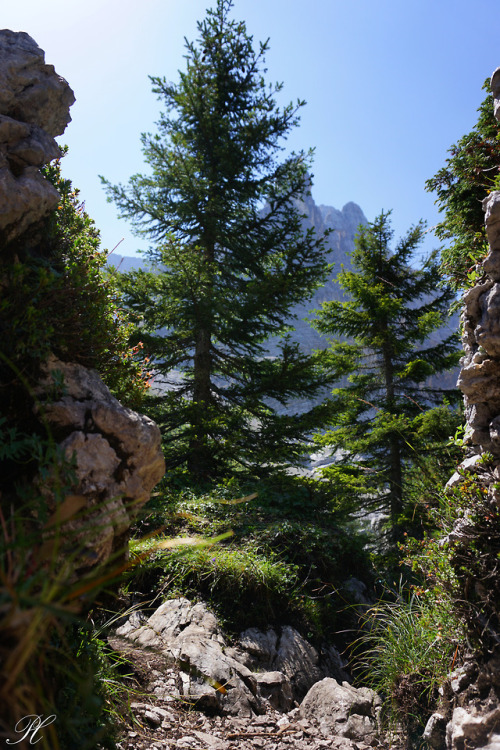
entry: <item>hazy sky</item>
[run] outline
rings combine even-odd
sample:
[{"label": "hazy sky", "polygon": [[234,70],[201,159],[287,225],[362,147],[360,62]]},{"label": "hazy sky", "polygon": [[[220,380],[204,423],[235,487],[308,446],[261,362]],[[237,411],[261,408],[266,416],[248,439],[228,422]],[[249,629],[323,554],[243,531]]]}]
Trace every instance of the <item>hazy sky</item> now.
[{"label": "hazy sky", "polygon": [[[481,84],[500,63],[500,2],[494,0],[266,0],[235,0],[233,16],[245,21],[256,42],[270,38],[267,80],[284,82],[283,101],[306,99],[300,125],[289,142],[294,149],[315,147],[313,196],[316,202],[342,208],[349,200],[359,204],[370,221],[382,210],[393,209],[393,226],[398,236],[422,217],[432,226],[438,219],[433,197],[424,191],[424,183],[444,164],[448,148],[475,124],[477,108],[485,96]],[[87,209],[102,233],[103,246],[110,250],[124,237],[118,252],[130,256],[146,244],[131,235],[127,222],[118,220],[114,205],[107,203],[97,175],[102,174],[113,182],[126,182],[130,175],[144,170],[139,133],[153,130],[162,105],[151,92],[148,75],[160,75],[177,82],[177,71],[184,68],[184,39],[197,37],[196,21],[202,19],[211,0],[19,0],[2,4],[2,26],[28,32],[46,53],[46,60],[71,84],[77,100],[71,111],[72,121],[59,141],[70,147],[63,171],[81,191]]]}]

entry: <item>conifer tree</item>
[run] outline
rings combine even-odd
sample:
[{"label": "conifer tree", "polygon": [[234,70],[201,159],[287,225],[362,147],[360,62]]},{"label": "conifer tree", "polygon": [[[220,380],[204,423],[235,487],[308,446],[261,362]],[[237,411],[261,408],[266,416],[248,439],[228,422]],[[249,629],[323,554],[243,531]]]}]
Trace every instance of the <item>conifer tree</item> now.
[{"label": "conifer tree", "polygon": [[320,333],[338,338],[332,340],[329,354],[332,373],[347,376],[347,385],[333,390],[329,430],[315,437],[318,443],[336,453],[336,461],[326,472],[334,482],[350,485],[351,497],[357,496],[358,506],[389,511],[393,543],[401,537],[399,520],[404,508],[404,483],[405,463],[415,461],[423,440],[437,436],[444,417],[445,429],[450,429],[446,409],[430,412],[429,407],[456,393],[432,385],[432,377],[455,366],[458,360],[458,343],[456,334],[429,342],[429,336],[443,326],[452,294],[449,289],[436,290],[438,271],[436,255],[432,254],[418,271],[410,267],[410,261],[422,238],[423,224],[419,223],[390,251],[392,233],[388,213],[382,213],[374,222],[360,228],[352,255],[352,271],[343,271],[336,277],[349,299],[324,303],[315,324]]},{"label": "conifer tree", "polygon": [[476,278],[475,265],[489,252],[485,231],[482,201],[489,190],[498,189],[500,166],[500,126],[494,115],[493,99],[490,87],[490,78],[482,85],[489,93],[478,109],[479,114],[477,122],[473,129],[449,149],[450,155],[445,164],[426,184],[426,189],[436,194],[436,202],[444,216],[435,229],[436,235],[447,243],[442,252],[441,272],[454,289],[463,289],[474,285]]},{"label": "conifer tree", "polygon": [[[284,140],[297,123],[302,101],[280,108],[274,100],[282,85],[267,86],[262,75],[267,42],[256,50],[244,24],[231,19],[232,0],[220,0],[198,25],[199,37],[196,43],[186,42],[187,66],[176,85],[156,76],[150,80],[164,107],[156,133],[142,135],[143,153],[151,173],[134,175],[126,186],[106,184],[109,198],[115,201],[122,216],[130,219],[135,229],[150,239],[149,259],[155,272],[139,271],[122,280],[124,300],[140,326],[140,335],[159,380],[170,388],[161,398],[154,416],[163,428],[168,464],[186,463],[191,474],[200,477],[216,474],[232,461],[252,465],[292,460],[300,454],[300,439],[315,421],[312,413],[294,417],[279,415],[275,405],[284,405],[292,398],[313,396],[322,383],[316,358],[306,356],[284,336],[293,306],[309,298],[327,273],[323,239],[304,229],[296,201],[307,188],[311,153],[293,153],[279,162]],[[266,356],[265,341],[270,337],[282,337],[279,357]],[[172,372],[182,373],[172,380]]]}]

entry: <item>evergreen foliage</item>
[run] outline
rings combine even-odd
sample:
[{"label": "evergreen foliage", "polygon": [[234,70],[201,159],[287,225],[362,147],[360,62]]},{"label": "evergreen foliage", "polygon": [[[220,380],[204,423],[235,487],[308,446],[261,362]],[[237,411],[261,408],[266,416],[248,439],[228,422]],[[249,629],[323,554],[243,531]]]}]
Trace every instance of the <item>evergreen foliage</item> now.
[{"label": "evergreen foliage", "polygon": [[426,184],[426,190],[436,193],[439,210],[444,213],[444,219],[435,227],[436,236],[451,243],[442,252],[442,272],[453,288],[458,289],[474,285],[476,279],[475,264],[487,254],[488,248],[485,231],[482,202],[488,192],[495,188],[495,181],[499,174],[500,154],[499,124],[495,118],[489,78],[483,86],[489,93],[478,109],[479,115],[475,128],[450,148],[450,156],[443,167]]},{"label": "evergreen foliage", "polygon": [[51,352],[61,359],[97,369],[110,390],[127,405],[138,408],[148,389],[146,368],[140,352],[130,348],[128,341],[131,329],[117,305],[117,293],[113,280],[106,272],[107,253],[101,250],[99,232],[70,180],[62,176],[60,159],[43,168],[44,175],[60,193],[60,205],[33,230],[15,241],[14,246],[5,248],[4,259],[0,267],[4,287],[0,307],[0,328],[3,349],[0,353],[0,399],[4,405],[4,415],[9,415],[11,402],[13,420],[19,419],[19,392],[15,389],[37,381],[40,366]]},{"label": "evergreen foliage", "polygon": [[402,535],[400,517],[404,509],[405,467],[419,461],[421,450],[437,450],[450,432],[452,419],[449,409],[443,406],[428,410],[431,406],[454,394],[432,384],[432,377],[456,365],[458,360],[456,334],[429,343],[429,336],[443,325],[452,293],[447,288],[436,293],[437,265],[436,254],[431,255],[418,271],[408,265],[422,238],[423,224],[419,223],[390,251],[392,235],[388,213],[382,213],[374,222],[360,228],[352,258],[353,270],[341,272],[336,278],[350,299],[324,303],[315,325],[325,335],[343,337],[332,340],[329,355],[332,371],[338,376],[348,376],[348,384],[333,391],[329,429],[315,438],[318,444],[336,452],[336,462],[325,471],[341,492],[347,487],[361,507],[389,510],[393,543]]},{"label": "evergreen foliage", "polygon": [[[152,78],[153,88],[165,105],[155,134],[143,134],[143,153],[151,173],[134,175],[126,187],[105,182],[109,198],[115,201],[122,216],[130,219],[136,231],[152,240],[149,256],[156,273],[141,270],[121,278],[124,302],[135,317],[141,337],[157,375],[157,382],[169,389],[159,400],[154,415],[163,431],[168,466],[186,464],[192,477],[218,476],[233,461],[248,467],[296,460],[301,453],[300,439],[314,424],[317,415],[279,416],[272,403],[287,404],[292,397],[312,397],[322,384],[318,357],[305,356],[284,336],[293,306],[309,298],[327,273],[323,240],[303,228],[297,201],[309,187],[308,169],[311,153],[293,153],[279,162],[282,142],[297,124],[302,101],[280,108],[274,99],[283,86],[266,86],[262,73],[267,42],[255,50],[244,24],[230,19],[232,0],[220,0],[199,25],[198,43],[186,42],[187,67],[176,86],[159,77]],[[265,341],[272,336],[281,341],[279,357],[266,356]],[[180,382],[168,380],[173,370],[182,373]]]}]

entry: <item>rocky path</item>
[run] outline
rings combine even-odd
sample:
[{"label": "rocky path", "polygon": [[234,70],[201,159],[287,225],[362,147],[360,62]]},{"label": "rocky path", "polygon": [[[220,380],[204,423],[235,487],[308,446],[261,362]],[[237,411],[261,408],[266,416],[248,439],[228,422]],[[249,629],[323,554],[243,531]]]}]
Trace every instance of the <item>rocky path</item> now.
[{"label": "rocky path", "polygon": [[[120,739],[117,745],[118,750],[318,750],[329,748],[335,750],[368,750],[373,747],[382,750],[399,750],[402,746],[397,737],[383,739],[372,732],[365,735],[366,741],[333,733],[344,723],[344,732],[354,734],[360,731],[359,722],[367,724],[367,717],[357,716],[348,727],[349,718],[346,712],[334,729],[330,721],[310,716],[306,719],[298,705],[285,714],[268,705],[264,714],[245,717],[235,716],[208,715],[198,710],[186,700],[179,699],[175,694],[180,678],[178,669],[167,665],[161,656],[139,649],[130,649],[127,654],[134,671],[135,697],[123,711],[123,721]],[[158,697],[153,691],[160,692],[162,697]]]},{"label": "rocky path", "polygon": [[369,743],[333,735],[330,727],[317,721],[300,718],[299,707],[284,715],[270,708],[265,715],[248,718],[208,716],[188,708],[160,703],[152,704],[136,702],[130,705],[136,722],[132,728],[126,730],[123,738],[116,746],[121,750],[170,750],[174,749],[193,750],[315,750],[330,748],[334,750],[367,750],[375,747],[386,750],[395,749],[399,744],[389,744],[373,737]]},{"label": "rocky path", "polygon": [[163,603],[149,619],[135,613],[108,639],[111,647],[125,658],[133,687],[124,710],[122,732],[118,746],[119,750],[163,750],[174,748],[193,750],[319,750],[324,747],[339,750],[398,749],[402,746],[394,736],[390,742],[379,733],[380,698],[369,688],[354,688],[344,678],[344,669],[328,654],[326,660],[292,628],[285,626],[278,632],[271,628],[264,632],[253,629],[243,632],[236,643],[229,645],[216,620],[202,603],[192,604],[183,598]]}]

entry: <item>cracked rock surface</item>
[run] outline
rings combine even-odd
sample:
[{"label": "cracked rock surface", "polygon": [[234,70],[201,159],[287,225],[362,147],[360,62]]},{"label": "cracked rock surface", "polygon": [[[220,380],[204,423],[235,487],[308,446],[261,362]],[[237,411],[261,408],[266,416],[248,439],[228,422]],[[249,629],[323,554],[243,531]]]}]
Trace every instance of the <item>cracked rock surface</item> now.
[{"label": "cracked rock surface", "polygon": [[65,363],[52,356],[45,366],[44,375],[35,391],[37,398],[37,410],[48,425],[68,460],[74,460],[76,484],[73,488],[74,497],[79,498],[81,507],[76,519],[67,520],[62,532],[72,543],[82,544],[85,551],[78,563],[79,567],[92,566],[106,561],[113,552],[119,550],[130,526],[140,509],[149,498],[151,491],[164,474],[164,461],[162,452],[160,431],[152,420],[125,407],[113,397],[96,372],[77,364]]},{"label": "cracked rock surface", "polygon": [[55,73],[54,67],[45,63],[44,53],[27,33],[0,29],[0,206],[0,238],[6,243],[19,236],[58,205],[59,193],[40,173],[40,167],[59,157],[60,151],[54,137],[62,134],[70,120],[69,109],[75,100],[73,92],[65,80]]},{"label": "cracked rock surface", "polygon": [[[269,706],[286,711],[303,698],[312,686],[326,676],[335,676],[341,680],[348,677],[339,654],[332,646],[321,656],[293,627],[285,626],[278,632],[271,628],[264,632],[253,627],[243,632],[234,646],[229,645],[215,617],[202,602],[194,604],[183,598],[167,600],[146,620],[137,612],[116,630],[116,636],[125,642],[116,641],[112,645],[120,651],[129,644],[135,648],[141,647],[165,657],[167,662],[178,666],[178,676],[173,694],[194,703],[197,707],[234,715],[249,717],[263,712]],[[156,695],[165,695],[165,690],[160,683],[151,688]]]}]

